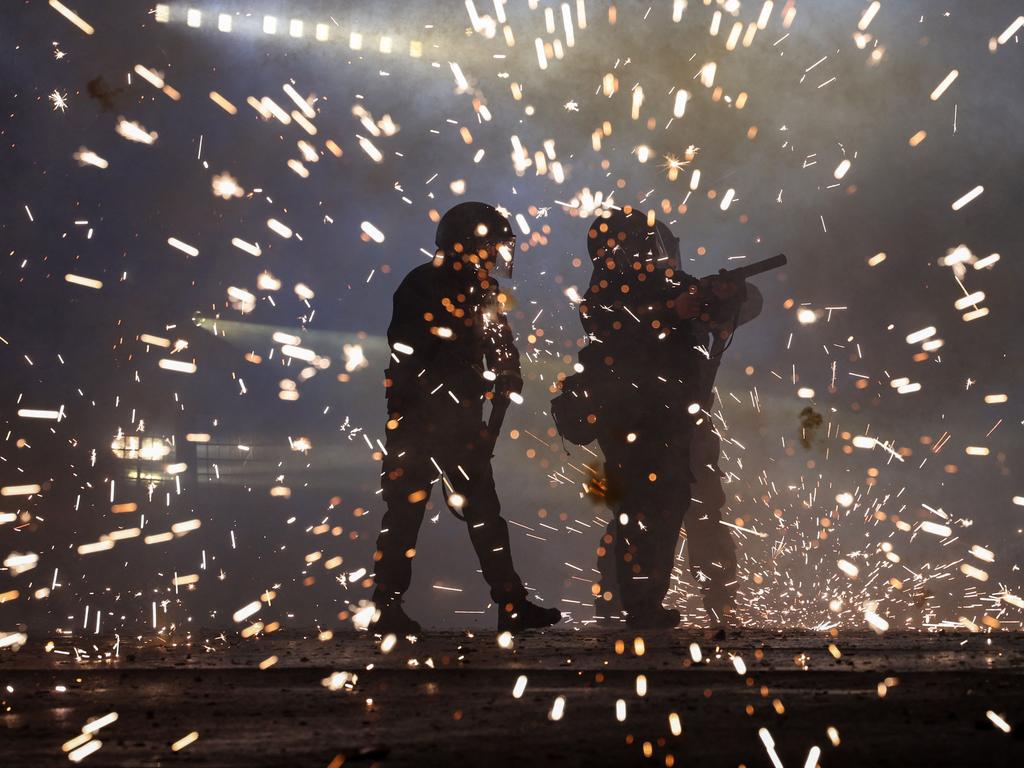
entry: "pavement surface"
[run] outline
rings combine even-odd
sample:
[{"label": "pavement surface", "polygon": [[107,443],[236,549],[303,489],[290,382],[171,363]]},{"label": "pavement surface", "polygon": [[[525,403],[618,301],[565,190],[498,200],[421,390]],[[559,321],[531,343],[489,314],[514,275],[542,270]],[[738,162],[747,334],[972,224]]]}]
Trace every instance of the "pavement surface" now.
[{"label": "pavement surface", "polygon": [[719,639],[698,629],[637,633],[625,629],[554,630],[521,636],[502,649],[494,633],[438,632],[382,653],[368,634],[283,631],[247,638],[207,631],[169,637],[35,636],[17,652],[0,649],[0,766],[68,765],[69,757],[94,766],[371,766],[613,765],[804,766],[1024,766],[1024,633],[873,634],[743,630]]}]

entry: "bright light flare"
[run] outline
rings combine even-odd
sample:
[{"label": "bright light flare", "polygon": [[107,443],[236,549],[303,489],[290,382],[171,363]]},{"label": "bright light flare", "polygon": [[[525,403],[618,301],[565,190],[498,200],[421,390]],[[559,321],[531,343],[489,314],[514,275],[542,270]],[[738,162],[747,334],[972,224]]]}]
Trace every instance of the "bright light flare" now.
[{"label": "bright light flare", "polygon": [[984,190],[983,185],[978,185],[952,203],[951,207],[953,211],[959,211],[982,194]]},{"label": "bright light flare", "polygon": [[285,239],[288,239],[292,237],[293,233],[292,229],[275,218],[270,218],[267,222],[267,227],[276,234]]},{"label": "bright light flare", "polygon": [[49,0],[49,5],[87,35],[93,35],[95,30],[92,26],[73,11],[58,0]]},{"label": "bright light flare", "polygon": [[934,336],[937,330],[934,326],[930,326],[923,329],[913,332],[906,337],[906,342],[911,345],[920,343]]},{"label": "bright light flare", "polygon": [[172,752],[178,752],[198,740],[200,734],[196,731],[192,731],[180,739],[176,740],[171,746]]},{"label": "bright light flare", "polygon": [[526,675],[520,675],[517,679],[512,692],[513,698],[518,699],[522,697],[526,689],[528,680]]},{"label": "bright light flare", "polygon": [[851,579],[858,579],[859,571],[858,567],[846,560],[840,558],[837,563],[838,568]]},{"label": "bright light flare", "polygon": [[152,145],[158,137],[157,132],[147,132],[143,126],[136,122],[120,118],[117,123],[115,129],[118,134],[127,140],[148,145]]},{"label": "bright light flare", "polygon": [[954,81],[955,81],[958,76],[958,70],[953,69],[936,87],[931,93],[929,98],[933,101],[937,101]]},{"label": "bright light flare", "polygon": [[101,289],[103,285],[102,281],[95,279],[69,273],[64,276],[66,282],[94,289]]},{"label": "bright light flare", "polygon": [[987,718],[1000,730],[1004,733],[1011,733],[1011,727],[1004,718],[999,715],[992,710],[988,710],[986,713]]},{"label": "bright light flare", "polygon": [[943,538],[948,537],[952,535],[952,530],[949,526],[933,522],[934,521],[926,520],[920,523],[919,529],[927,533]]},{"label": "bright light flare", "polygon": [[563,718],[565,710],[566,700],[564,696],[557,696],[552,705],[549,715],[549,719],[553,721],[559,721]]},{"label": "bright light flare", "polygon": [[195,257],[199,255],[199,249],[174,237],[171,237],[167,239],[168,244],[184,253],[190,257]]},{"label": "bright light flare", "polygon": [[158,362],[158,366],[162,369],[172,371],[189,374],[194,374],[197,370],[197,364],[167,358],[163,358]]},{"label": "bright light flare", "polygon": [[361,231],[374,242],[379,244],[384,242],[385,236],[383,232],[369,221],[365,221],[361,222]]},{"label": "bright light flare", "polygon": [[109,165],[108,161],[87,148],[83,146],[78,151],[73,154],[73,158],[83,167],[88,166],[96,167],[102,169],[106,169]]}]

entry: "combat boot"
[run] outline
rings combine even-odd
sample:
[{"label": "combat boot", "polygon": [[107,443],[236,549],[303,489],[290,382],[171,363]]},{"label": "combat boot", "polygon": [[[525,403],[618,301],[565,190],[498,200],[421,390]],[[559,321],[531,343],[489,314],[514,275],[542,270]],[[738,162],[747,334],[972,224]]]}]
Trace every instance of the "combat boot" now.
[{"label": "combat boot", "polygon": [[535,604],[524,598],[518,601],[499,604],[498,631],[517,633],[525,630],[544,628],[555,624],[561,620],[561,612],[555,608],[546,608]]},{"label": "combat boot", "polygon": [[676,627],[680,621],[681,615],[678,610],[665,608],[661,605],[655,607],[629,613],[626,622],[629,627],[637,629],[670,629]]},{"label": "combat boot", "polygon": [[735,613],[734,604],[731,599],[710,595],[706,595],[703,602],[709,623],[712,627],[719,628],[735,626]]},{"label": "combat boot", "polygon": [[726,639],[727,631],[737,626],[734,613],[734,604],[731,598],[724,598],[714,595],[704,595],[704,605],[708,618],[708,630],[713,633],[713,640],[722,641]]},{"label": "combat boot", "polygon": [[622,618],[621,613],[621,608],[614,602],[610,602],[606,601],[601,598],[596,598],[594,605],[594,619],[597,624],[602,625],[615,625],[619,624]]},{"label": "combat boot", "polygon": [[379,613],[377,620],[371,626],[373,633],[383,635],[394,634],[401,638],[410,635],[419,635],[422,631],[421,625],[405,613],[400,596],[387,595],[378,590],[374,592],[373,601]]}]

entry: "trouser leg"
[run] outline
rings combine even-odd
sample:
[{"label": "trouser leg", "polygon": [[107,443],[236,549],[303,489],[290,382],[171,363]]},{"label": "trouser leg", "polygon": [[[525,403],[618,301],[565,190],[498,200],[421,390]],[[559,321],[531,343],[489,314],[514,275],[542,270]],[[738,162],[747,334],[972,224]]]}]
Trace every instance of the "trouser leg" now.
[{"label": "trouser leg", "polygon": [[709,431],[696,434],[692,446],[692,469],[695,479],[693,497],[702,503],[693,503],[686,517],[685,523],[689,546],[689,567],[705,598],[705,606],[726,607],[733,602],[736,585],[736,557],[735,544],[728,528],[720,523],[726,498],[717,464],[720,449],[719,438]]},{"label": "trouser leg", "polygon": [[676,549],[685,508],[683,504],[658,494],[641,496],[622,506],[628,520],[624,525],[620,523],[616,551],[619,555],[619,587],[623,607],[631,613],[639,613],[660,607],[670,585]]},{"label": "trouser leg", "polygon": [[680,541],[680,533],[689,498],[689,488],[688,484],[679,491],[686,495],[684,500],[676,499],[674,491],[669,499],[665,500],[659,525],[653,536],[647,536],[651,549],[650,586],[651,594],[656,598],[658,606],[662,603],[669,589]]},{"label": "trouser leg", "polygon": [[705,598],[705,603],[717,605],[732,603],[736,585],[736,561],[735,546],[729,530],[721,524],[721,513],[717,507],[706,510],[695,504],[687,516],[685,523],[689,546],[689,567]]},{"label": "trouser leg", "polygon": [[672,459],[678,454],[652,439],[645,450],[612,451],[614,458],[608,462],[609,489],[619,501],[615,513],[615,553],[619,587],[623,607],[631,613],[641,613],[659,608],[669,586],[681,524],[690,499],[688,470],[685,462],[673,467]]},{"label": "trouser leg", "polygon": [[615,552],[615,542],[617,530],[617,524],[615,520],[616,512],[610,509],[610,513],[612,517],[603,533],[597,549],[597,569],[600,575],[595,596],[596,604],[596,615],[603,617],[617,615],[621,609],[621,603],[618,582],[617,558]]},{"label": "trouser leg", "polygon": [[375,580],[380,590],[396,595],[402,594],[409,588],[415,546],[436,471],[426,455],[401,433],[403,426],[388,433],[382,478],[382,495],[386,508],[381,521],[381,530],[377,540],[375,559]]},{"label": "trouser leg", "polygon": [[[460,509],[455,509],[465,517],[471,540],[479,561],[483,575],[489,586],[492,599],[497,603],[517,602],[525,598],[526,592],[521,579],[515,570],[511,554],[508,526],[500,511],[500,504],[495,487],[490,454],[475,442],[469,442],[465,450],[460,450],[443,464],[446,476],[455,492],[464,498]],[[450,501],[450,497],[446,492],[446,500]]]}]

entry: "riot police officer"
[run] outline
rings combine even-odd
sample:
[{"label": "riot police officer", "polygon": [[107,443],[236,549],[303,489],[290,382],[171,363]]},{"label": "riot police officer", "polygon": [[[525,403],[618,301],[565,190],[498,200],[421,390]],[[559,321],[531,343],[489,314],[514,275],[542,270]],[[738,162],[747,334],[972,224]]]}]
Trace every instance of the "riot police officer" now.
[{"label": "riot police officer", "polygon": [[[693,317],[689,326],[698,347],[704,349],[696,357],[696,382],[692,391],[697,395],[687,408],[696,411],[687,459],[691,478],[689,507],[684,514],[687,558],[691,573],[701,591],[708,620],[712,625],[725,625],[731,620],[735,602],[737,565],[735,544],[728,528],[720,523],[726,498],[723,482],[724,473],[718,467],[722,440],[709,415],[714,403],[714,384],[722,354],[734,328],[730,323],[714,325],[698,321],[696,306],[683,295],[675,298],[677,316]],[[622,607],[618,578],[620,564],[614,553],[616,522],[612,520],[597,551],[601,580],[595,602],[595,617],[599,620],[616,617]],[[673,271],[672,281],[693,287],[695,280],[682,273],[678,239],[664,223],[656,221],[652,232],[667,269]],[[737,326],[748,322],[760,313],[763,299],[755,286],[747,284],[737,312],[728,308],[724,312]],[[591,299],[580,308],[585,327],[600,329],[601,306]],[[601,280],[609,280],[608,265],[597,258],[589,295],[599,296]],[[727,304],[733,285],[712,285],[714,278],[706,280],[705,290],[717,290]],[[663,289],[672,296],[680,289],[667,283]]]},{"label": "riot police officer", "polygon": [[579,354],[587,387],[596,401],[596,436],[605,458],[606,496],[613,519],[598,551],[604,576],[598,588],[598,600],[617,595],[626,611],[629,625],[639,628],[671,627],[679,622],[680,612],[661,606],[670,582],[680,528],[690,501],[689,453],[695,418],[688,407],[698,399],[699,383],[697,340],[692,322],[697,306],[653,219],[628,207],[598,217],[588,231],[588,247],[594,266],[594,276],[579,311],[590,342]]},{"label": "riot police officer", "polygon": [[[435,259],[412,270],[397,288],[388,336],[392,359],[386,377],[388,415],[381,487],[386,508],[377,542],[374,602],[380,613],[374,629],[380,633],[417,634],[421,627],[404,612],[401,599],[409,586],[417,536],[433,484],[439,484],[449,509],[465,519],[484,576],[499,612],[498,629],[514,631],[551,625],[560,620],[560,611],[531,603],[511,558],[507,523],[501,515],[490,461],[506,400],[522,390],[519,356],[504,310],[504,299],[493,273],[501,265],[511,269],[515,237],[508,220],[494,207],[474,201],[455,206],[442,217],[437,228]],[[492,401],[492,418],[483,424],[484,402]]]}]

